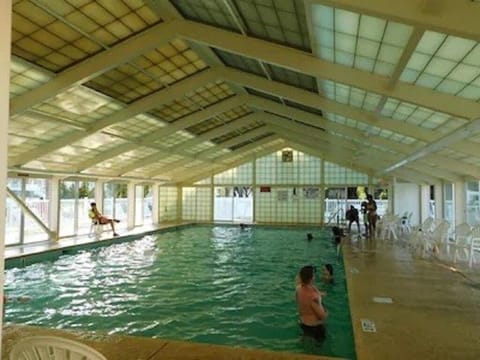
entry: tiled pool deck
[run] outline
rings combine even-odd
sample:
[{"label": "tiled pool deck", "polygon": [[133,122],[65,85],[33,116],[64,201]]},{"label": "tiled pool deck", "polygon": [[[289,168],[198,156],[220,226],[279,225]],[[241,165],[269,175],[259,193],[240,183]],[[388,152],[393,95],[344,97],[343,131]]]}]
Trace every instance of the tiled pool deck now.
[{"label": "tiled pool deck", "polygon": [[[343,251],[357,356],[359,360],[376,359],[480,359],[480,279],[478,266],[475,270],[458,268],[463,272],[453,272],[441,262],[423,260],[412,257],[409,251],[401,245],[365,239],[359,241],[346,239]],[[58,334],[81,341],[99,350],[110,360],[197,359],[207,360],[220,359],[326,359],[323,357],[244,349],[166,340],[119,336],[109,336],[81,332],[65,333],[59,330],[10,325],[4,328],[2,352],[2,359],[7,359],[9,350],[15,339],[31,334]],[[52,246],[45,245],[7,250],[7,257],[20,257],[31,252],[42,252],[52,248],[58,250],[77,245],[91,245],[98,241],[92,238],[65,239]],[[175,228],[186,223],[177,223],[164,226],[138,229],[127,233],[118,241],[137,234],[163,229]],[[377,329],[375,333],[362,332],[361,319],[373,320]],[[372,297],[391,297],[393,304],[374,303]],[[108,235],[102,238],[109,242]]]}]

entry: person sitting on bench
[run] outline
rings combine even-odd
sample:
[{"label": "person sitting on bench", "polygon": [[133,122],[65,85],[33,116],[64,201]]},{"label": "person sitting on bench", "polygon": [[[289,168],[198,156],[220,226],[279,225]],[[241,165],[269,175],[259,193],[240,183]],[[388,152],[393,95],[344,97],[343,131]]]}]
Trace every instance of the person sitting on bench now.
[{"label": "person sitting on bench", "polygon": [[91,207],[91,208],[89,212],[89,216],[96,225],[110,224],[111,228],[113,232],[113,236],[118,236],[118,235],[115,231],[114,222],[118,223],[121,220],[107,218],[107,217],[101,214],[98,210],[95,202],[90,203]]}]

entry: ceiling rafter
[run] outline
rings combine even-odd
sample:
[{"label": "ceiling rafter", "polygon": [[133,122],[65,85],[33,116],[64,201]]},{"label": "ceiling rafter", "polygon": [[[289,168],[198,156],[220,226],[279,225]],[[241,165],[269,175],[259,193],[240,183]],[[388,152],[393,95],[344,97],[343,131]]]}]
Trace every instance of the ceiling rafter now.
[{"label": "ceiling rafter", "polygon": [[104,152],[92,158],[80,163],[77,167],[75,171],[81,171],[114,157],[134,149],[139,145],[148,147],[153,141],[163,138],[213,117],[221,114],[233,108],[243,105],[247,102],[248,97],[243,95],[236,95],[193,113],[185,116],[147,135],[143,135],[135,138],[129,143],[125,144]]},{"label": "ceiling rafter", "polygon": [[150,28],[133,37],[128,39],[109,49],[101,52],[69,68],[58,74],[55,78],[44,84],[22,95],[15,97],[10,104],[10,112],[11,116],[22,112],[37,104],[49,99],[75,85],[80,85],[117,66],[125,63],[149,51],[166,43],[175,37],[175,23],[161,23]]},{"label": "ceiling rafter", "polygon": [[[440,139],[443,135],[437,132],[404,122],[394,120],[389,118],[376,116],[374,112],[371,112],[323,98],[318,95],[305,90],[278,82],[268,80],[262,77],[231,68],[227,68],[218,70],[223,74],[223,79],[250,88],[276,96],[282,97],[313,108],[342,115],[342,116],[395,132],[426,142],[431,142]],[[478,156],[478,144],[467,140],[450,145],[451,148],[469,155]]]},{"label": "ceiling rafter", "polygon": [[[216,166],[228,165],[228,160],[233,157],[237,157],[243,153],[249,151],[254,150],[273,141],[277,139],[278,137],[274,135],[270,135],[259,140],[253,143],[249,144],[223,155],[213,158],[208,159],[207,163],[210,163]],[[170,172],[158,171],[148,174],[153,177],[162,174],[180,173],[187,172],[197,167],[202,167],[205,165],[200,165],[187,168],[175,170]]]},{"label": "ceiling rafter", "polygon": [[383,0],[305,0],[310,7],[312,3],[328,5],[332,7],[346,9],[357,13],[366,14],[411,25],[470,39],[480,41],[480,29],[478,25],[478,20],[480,17],[480,7],[471,1],[429,0],[413,0],[389,1],[388,4]]},{"label": "ceiling rafter", "polygon": [[182,38],[208,45],[225,51],[261,61],[315,77],[326,79],[356,87],[365,90],[422,106],[452,115],[469,119],[477,116],[480,111],[480,104],[474,101],[444,93],[398,81],[394,89],[389,89],[389,77],[379,75],[322,60],[309,53],[267,41],[239,34],[191,21],[184,20],[177,23],[177,35]]},{"label": "ceiling rafter", "polygon": [[206,83],[219,79],[218,69],[207,69],[183,80],[166,89],[162,89],[136,101],[129,105],[125,108],[99,120],[89,127],[86,132],[72,132],[58,139],[44,145],[40,148],[37,148],[17,156],[9,160],[9,166],[20,166],[31,161],[65,146],[73,143],[88,135],[93,134],[109,126],[131,118],[141,113],[146,112],[160,105],[168,103],[183,96],[186,93]]},{"label": "ceiling rafter", "polygon": [[[216,127],[198,136],[180,143],[172,147],[168,148],[136,161],[135,162],[124,167],[116,172],[120,175],[125,174],[138,168],[146,166],[159,160],[163,157],[174,155],[180,155],[184,157],[187,157],[191,160],[201,160],[194,155],[196,154],[191,154],[182,149],[189,148],[216,137],[240,128],[253,122],[261,120],[261,115],[258,113],[253,113],[237,119],[236,119],[225,125]],[[170,164],[166,166],[172,166]]]}]

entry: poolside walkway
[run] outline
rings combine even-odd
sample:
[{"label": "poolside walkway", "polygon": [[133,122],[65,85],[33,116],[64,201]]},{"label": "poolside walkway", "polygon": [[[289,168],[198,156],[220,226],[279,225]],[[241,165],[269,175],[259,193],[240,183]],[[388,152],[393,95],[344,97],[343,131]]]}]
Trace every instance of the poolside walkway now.
[{"label": "poolside walkway", "polygon": [[[357,240],[354,235],[349,241],[348,237],[343,248],[349,297],[355,339],[357,359],[361,360],[382,359],[480,359],[480,269],[457,268],[462,272],[454,272],[445,264],[437,260],[426,260],[414,258],[404,245],[380,240]],[[376,333],[362,331],[361,319],[369,319],[375,323]],[[390,304],[373,302],[373,297],[390,297],[394,301]]]}]

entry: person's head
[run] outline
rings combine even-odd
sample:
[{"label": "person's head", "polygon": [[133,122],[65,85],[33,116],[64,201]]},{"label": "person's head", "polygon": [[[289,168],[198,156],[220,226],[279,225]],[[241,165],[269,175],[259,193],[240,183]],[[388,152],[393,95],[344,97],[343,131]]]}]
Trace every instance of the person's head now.
[{"label": "person's head", "polygon": [[307,233],[307,240],[310,241],[313,239],[313,235],[311,233]]},{"label": "person's head", "polygon": [[93,202],[90,204],[92,208],[95,208],[96,207],[96,203],[94,202]]},{"label": "person's head", "polygon": [[324,265],[323,271],[325,276],[331,278],[333,277],[333,266],[330,264],[328,263]]},{"label": "person's head", "polygon": [[352,210],[356,209],[355,208],[355,206],[351,205],[350,208]]},{"label": "person's head", "polygon": [[373,196],[369,194],[368,196],[367,194],[367,199],[368,201],[372,201],[373,200]]},{"label": "person's head", "polygon": [[307,265],[307,266],[302,267],[299,273],[299,277],[302,284],[309,284],[313,281],[315,272],[316,272],[316,267],[311,265]]}]

